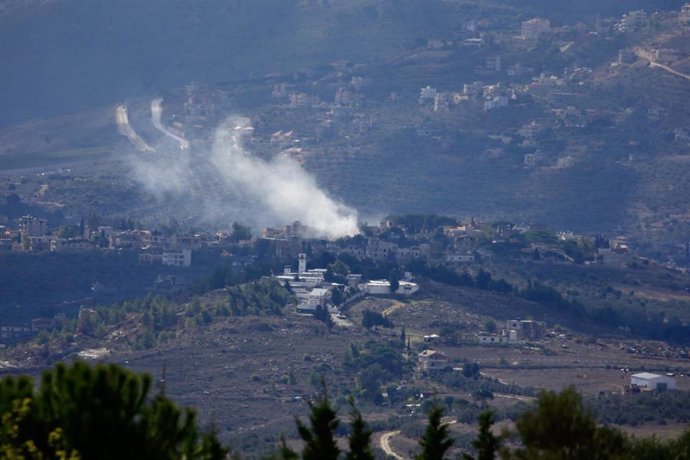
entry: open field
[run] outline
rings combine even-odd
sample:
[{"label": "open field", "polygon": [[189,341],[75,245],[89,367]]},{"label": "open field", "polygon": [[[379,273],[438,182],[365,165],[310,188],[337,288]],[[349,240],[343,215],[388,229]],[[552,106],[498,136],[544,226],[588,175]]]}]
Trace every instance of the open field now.
[{"label": "open field", "polygon": [[[660,343],[608,338],[593,338],[564,329],[563,335],[532,343],[523,343],[507,346],[480,346],[469,338],[485,324],[492,295],[460,288],[467,301],[455,303],[422,293],[410,299],[366,298],[350,307],[346,313],[353,325],[328,331],[323,323],[291,312],[283,317],[218,317],[209,325],[184,327],[149,350],[133,351],[122,342],[115,341],[108,345],[97,339],[82,338],[78,348],[84,356],[122,364],[131,369],[154,374],[159,388],[181,404],[197,407],[203,425],[214,423],[223,439],[232,443],[241,451],[260,455],[275,447],[280,435],[295,436],[294,417],[307,415],[307,401],[320,393],[320,377],[324,378],[342,419],[346,419],[347,394],[356,394],[360,378],[346,369],[345,359],[353,344],[361,348],[368,340],[381,343],[398,341],[403,323],[412,343],[412,356],[427,345],[447,353],[452,367],[461,367],[467,362],[478,361],[485,382],[503,382],[521,387],[557,390],[573,385],[587,397],[604,392],[617,394],[630,377],[619,369],[675,372],[680,390],[690,390],[690,378],[680,376],[690,372],[690,362],[678,358],[657,356],[670,348]],[[455,401],[448,413],[448,417],[459,418],[474,409],[472,391],[449,386],[415,371],[402,382],[392,382],[396,386],[413,388],[425,396],[409,396],[411,405],[375,405],[360,399],[358,405],[377,433],[376,442],[383,433],[402,429],[401,434],[389,437],[391,448],[405,458],[416,446],[416,438],[425,421],[424,410],[415,408],[432,399]],[[8,361],[5,373],[26,372],[37,374],[41,370],[40,358],[52,345],[35,345],[2,351],[2,361]],[[488,404],[503,415],[532,402],[532,397],[496,391]],[[392,329],[366,330],[360,326],[363,309],[386,312],[395,325]],[[474,426],[457,422],[451,429],[461,445],[467,445],[474,435]],[[635,435],[644,436],[656,433],[654,425],[645,425],[634,429]],[[671,436],[681,429],[679,424],[664,426],[662,435]],[[438,343],[424,343],[422,335],[441,333]],[[504,319],[510,310],[499,310],[494,320]],[[136,323],[124,323],[119,329],[135,327]],[[644,353],[629,353],[632,348],[648,350]],[[456,331],[457,335],[447,336],[450,330]],[[118,336],[117,329],[107,336]]]}]

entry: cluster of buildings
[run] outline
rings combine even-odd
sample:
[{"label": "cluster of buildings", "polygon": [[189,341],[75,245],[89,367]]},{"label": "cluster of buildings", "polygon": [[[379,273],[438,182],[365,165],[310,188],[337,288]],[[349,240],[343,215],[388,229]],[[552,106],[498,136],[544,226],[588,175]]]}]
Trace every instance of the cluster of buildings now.
[{"label": "cluster of buildings", "polygon": [[8,325],[0,326],[0,341],[5,342],[26,339],[42,331],[51,330],[62,325],[67,319],[66,315],[64,313],[60,313],[51,318],[36,318],[32,319],[30,328],[26,326]]},{"label": "cluster of buildings", "polygon": [[372,295],[390,295],[394,294],[408,296],[413,294],[419,290],[419,285],[410,281],[412,274],[406,273],[406,279],[398,281],[398,289],[392,290],[390,280],[378,280],[362,281],[362,275],[349,273],[345,276],[347,285],[326,281],[327,268],[307,268],[308,256],[301,252],[298,256],[298,267],[296,272],[289,266],[285,267],[282,274],[272,276],[291,290],[298,300],[297,311],[306,314],[315,314],[319,308],[325,309],[330,313],[338,313],[338,305],[334,305],[333,298],[333,290],[349,288],[353,291],[353,298],[358,298],[365,294]]},{"label": "cluster of buildings", "polygon": [[117,230],[110,226],[102,226],[92,229],[82,223],[76,235],[70,236],[61,236],[57,231],[49,228],[47,220],[30,216],[24,216],[19,219],[17,228],[0,227],[0,250],[20,252],[81,252],[105,249],[131,249],[140,250],[139,260],[143,263],[160,264],[181,267],[191,266],[193,250],[222,246],[227,243],[228,235],[221,232],[215,234],[201,233],[180,233],[164,234],[160,231],[140,229],[134,230]]},{"label": "cluster of buildings", "polygon": [[640,29],[646,25],[648,16],[644,10],[637,10],[635,11],[631,11],[623,15],[619,21],[615,24],[615,30],[622,33],[627,32],[631,32]]},{"label": "cluster of buildings", "polygon": [[[478,81],[463,85],[463,91],[440,92],[435,88],[428,85],[420,89],[420,94],[418,100],[419,105],[432,107],[434,112],[449,110],[452,106],[471,101],[481,103],[484,111],[490,111],[498,108],[507,107],[510,101],[517,99],[514,90],[509,86],[504,85],[500,83],[490,84],[485,84]],[[490,59],[487,65],[500,69],[501,64],[500,57]]]},{"label": "cluster of buildings", "polygon": [[514,319],[516,320],[507,320],[498,331],[494,333],[484,332],[477,334],[477,338],[480,344],[488,344],[515,343],[522,341],[536,341],[544,338],[546,330],[546,324],[542,321]]},{"label": "cluster of buildings", "polygon": [[548,19],[538,18],[534,18],[529,20],[522,22],[521,29],[521,37],[526,40],[538,40],[542,35],[546,34],[550,31],[551,27],[550,21]]},{"label": "cluster of buildings", "polygon": [[[16,229],[0,228],[0,250],[30,252],[50,251],[55,252],[82,252],[87,251],[129,249],[139,251],[139,262],[147,264],[160,264],[178,267],[189,267],[192,263],[194,251],[235,245],[251,247],[262,241],[267,241],[275,255],[282,259],[296,258],[308,248],[315,254],[326,252],[336,255],[343,254],[362,259],[403,263],[415,260],[425,260],[450,264],[472,264],[479,260],[492,260],[494,256],[493,245],[501,243],[516,245],[529,258],[536,252],[567,262],[574,261],[563,249],[564,241],[579,243],[589,238],[571,233],[561,233],[545,241],[525,240],[525,235],[531,231],[550,232],[547,228],[531,225],[513,225],[491,226],[473,220],[467,223],[414,231],[384,219],[380,226],[367,226],[366,235],[332,241],[313,239],[308,227],[298,221],[280,228],[263,228],[258,238],[236,242],[228,232],[205,233],[164,232],[142,229],[116,230],[109,226],[99,226],[92,230],[84,226],[81,234],[69,238],[60,236],[48,228],[47,220],[24,215]],[[597,246],[597,253],[590,258],[606,263],[620,264],[629,252],[629,241],[622,236],[605,245]],[[536,137],[543,128],[536,121],[520,128],[526,140]],[[367,289],[377,293],[386,289],[383,283],[373,283]],[[400,294],[409,293],[412,288],[402,280],[399,286]],[[440,231],[444,238],[438,239]]]}]

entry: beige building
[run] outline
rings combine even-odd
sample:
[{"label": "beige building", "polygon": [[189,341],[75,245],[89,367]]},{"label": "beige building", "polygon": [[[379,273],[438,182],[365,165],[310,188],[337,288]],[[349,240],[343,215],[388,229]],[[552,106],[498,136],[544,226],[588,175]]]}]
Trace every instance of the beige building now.
[{"label": "beige building", "polygon": [[550,31],[550,21],[547,19],[538,18],[534,18],[529,20],[522,23],[522,27],[521,32],[523,38],[527,40],[535,40],[539,39],[541,35]]},{"label": "beige building", "polygon": [[424,372],[436,370],[443,370],[449,368],[449,361],[447,356],[442,352],[434,350],[425,350],[418,354],[419,366],[420,370],[424,371]]}]

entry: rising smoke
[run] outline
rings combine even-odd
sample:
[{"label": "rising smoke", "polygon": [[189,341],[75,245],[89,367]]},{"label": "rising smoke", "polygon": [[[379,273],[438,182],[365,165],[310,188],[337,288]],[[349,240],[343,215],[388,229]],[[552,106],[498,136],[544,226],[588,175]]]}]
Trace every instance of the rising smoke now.
[{"label": "rising smoke", "polygon": [[250,224],[255,228],[262,226],[277,226],[297,221],[309,227],[313,236],[331,239],[358,233],[358,216],[355,210],[335,201],[325,193],[299,163],[282,154],[268,160],[255,156],[244,147],[244,141],[252,131],[249,119],[231,116],[215,129],[211,147],[205,148],[193,147],[186,149],[157,146],[157,152],[132,156],[133,176],[161,202],[207,224],[225,226],[236,221]]}]

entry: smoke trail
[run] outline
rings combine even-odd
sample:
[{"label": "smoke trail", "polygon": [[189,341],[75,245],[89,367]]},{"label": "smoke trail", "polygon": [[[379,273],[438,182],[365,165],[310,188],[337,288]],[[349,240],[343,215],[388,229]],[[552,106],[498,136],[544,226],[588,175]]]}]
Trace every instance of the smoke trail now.
[{"label": "smoke trail", "polygon": [[299,220],[311,229],[313,236],[330,239],[358,233],[358,217],[356,211],[330,198],[297,162],[285,156],[280,156],[267,160],[254,156],[244,148],[243,140],[252,130],[248,119],[240,117],[230,117],[215,129],[211,148],[200,148],[194,143],[190,149],[181,150],[170,145],[169,149],[157,144],[157,152],[146,156],[137,155],[131,158],[134,177],[163,204],[174,210],[184,212],[210,224],[227,225],[235,220],[255,226],[279,226]]}]

